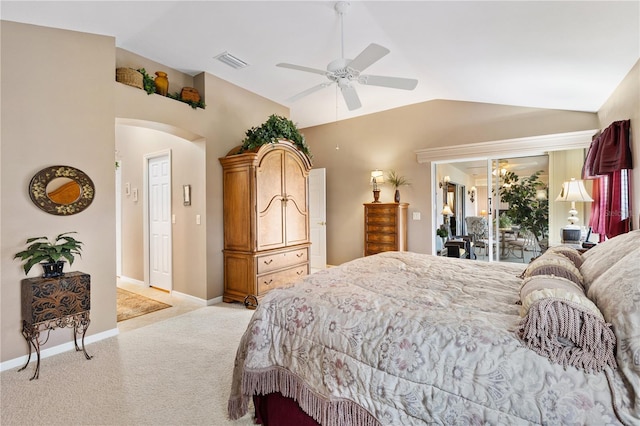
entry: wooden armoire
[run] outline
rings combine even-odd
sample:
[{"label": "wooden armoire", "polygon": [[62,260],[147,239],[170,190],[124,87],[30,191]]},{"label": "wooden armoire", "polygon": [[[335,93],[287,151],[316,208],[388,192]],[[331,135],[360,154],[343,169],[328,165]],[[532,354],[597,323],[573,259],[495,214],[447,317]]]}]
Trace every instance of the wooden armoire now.
[{"label": "wooden armoire", "polygon": [[277,143],[261,145],[257,150],[236,154],[238,147],[220,160],[223,168],[224,272],[224,291],[223,298],[225,302],[239,301],[251,308],[271,289],[287,284],[309,273],[309,256],[310,236],[308,202],[308,178],[311,165],[310,159],[290,142],[282,140]]}]

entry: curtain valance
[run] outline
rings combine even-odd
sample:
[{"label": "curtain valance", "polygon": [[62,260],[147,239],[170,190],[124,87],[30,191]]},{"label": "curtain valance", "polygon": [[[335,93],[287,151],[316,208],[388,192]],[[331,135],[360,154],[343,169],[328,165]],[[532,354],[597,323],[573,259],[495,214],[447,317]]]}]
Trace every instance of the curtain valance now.
[{"label": "curtain valance", "polygon": [[615,121],[601,133],[595,136],[590,146],[582,172],[582,179],[590,179],[625,169],[633,169],[629,138],[630,120]]}]

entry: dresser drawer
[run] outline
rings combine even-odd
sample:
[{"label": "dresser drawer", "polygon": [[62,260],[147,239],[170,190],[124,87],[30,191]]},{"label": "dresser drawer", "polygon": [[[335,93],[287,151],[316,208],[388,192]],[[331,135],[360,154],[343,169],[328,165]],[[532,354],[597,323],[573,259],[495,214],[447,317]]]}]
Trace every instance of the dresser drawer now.
[{"label": "dresser drawer", "polygon": [[368,215],[366,219],[366,223],[372,225],[386,225],[395,226],[396,224],[396,217],[394,216],[385,216],[371,215],[372,214]]},{"label": "dresser drawer", "polygon": [[377,225],[367,224],[366,231],[368,233],[395,233],[396,231],[396,227],[391,225]]},{"label": "dresser drawer", "polygon": [[257,273],[261,274],[285,268],[307,262],[308,258],[308,247],[282,252],[257,257]]},{"label": "dresser drawer", "polygon": [[395,245],[397,238],[395,234],[379,233],[370,233],[366,235],[366,241],[370,243],[384,243],[388,244]]},{"label": "dresser drawer", "polygon": [[376,215],[387,216],[394,216],[397,211],[398,206],[394,204],[388,205],[371,206],[367,207],[367,215],[370,216]]},{"label": "dresser drawer", "polygon": [[367,243],[365,246],[365,254],[368,255],[374,254],[387,251],[393,251],[397,250],[395,244],[383,244],[371,243]]},{"label": "dresser drawer", "polygon": [[261,296],[270,290],[274,288],[280,287],[293,282],[302,277],[308,275],[308,264],[304,264],[289,269],[269,274],[262,275],[257,277],[258,292],[258,296]]},{"label": "dresser drawer", "polygon": [[22,319],[29,324],[34,324],[90,310],[90,275],[79,272],[70,272],[60,277],[50,278],[30,278],[22,280]]}]

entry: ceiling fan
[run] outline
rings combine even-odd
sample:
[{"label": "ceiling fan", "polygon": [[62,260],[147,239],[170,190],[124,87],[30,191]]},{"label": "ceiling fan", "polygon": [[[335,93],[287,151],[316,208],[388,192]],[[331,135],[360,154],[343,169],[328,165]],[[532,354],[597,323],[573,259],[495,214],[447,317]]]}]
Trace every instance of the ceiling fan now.
[{"label": "ceiling fan", "polygon": [[353,83],[356,81],[361,84],[407,90],[413,90],[418,83],[416,79],[360,74],[367,68],[388,54],[390,50],[380,45],[372,43],[368,46],[356,57],[352,60],[344,57],[344,40],[343,17],[351,4],[347,2],[337,2],[334,8],[341,18],[341,37],[342,57],[329,63],[326,70],[322,70],[288,63],[278,63],[276,66],[325,76],[330,81],[321,83],[291,97],[289,101],[294,101],[336,83],[340,89],[346,104],[349,110],[355,110],[362,106]]}]

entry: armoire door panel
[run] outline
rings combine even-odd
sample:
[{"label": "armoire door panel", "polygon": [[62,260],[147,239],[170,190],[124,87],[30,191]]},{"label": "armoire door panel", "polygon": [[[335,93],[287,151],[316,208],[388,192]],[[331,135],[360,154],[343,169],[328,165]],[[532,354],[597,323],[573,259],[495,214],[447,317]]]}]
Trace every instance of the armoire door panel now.
[{"label": "armoire door panel", "polygon": [[224,239],[226,248],[236,250],[250,250],[252,245],[251,236],[251,210],[250,177],[249,170],[245,168],[243,169],[234,169],[224,172],[224,184],[225,188],[233,188],[233,191],[224,191],[223,199],[224,207],[223,217],[225,225],[224,228]]}]

